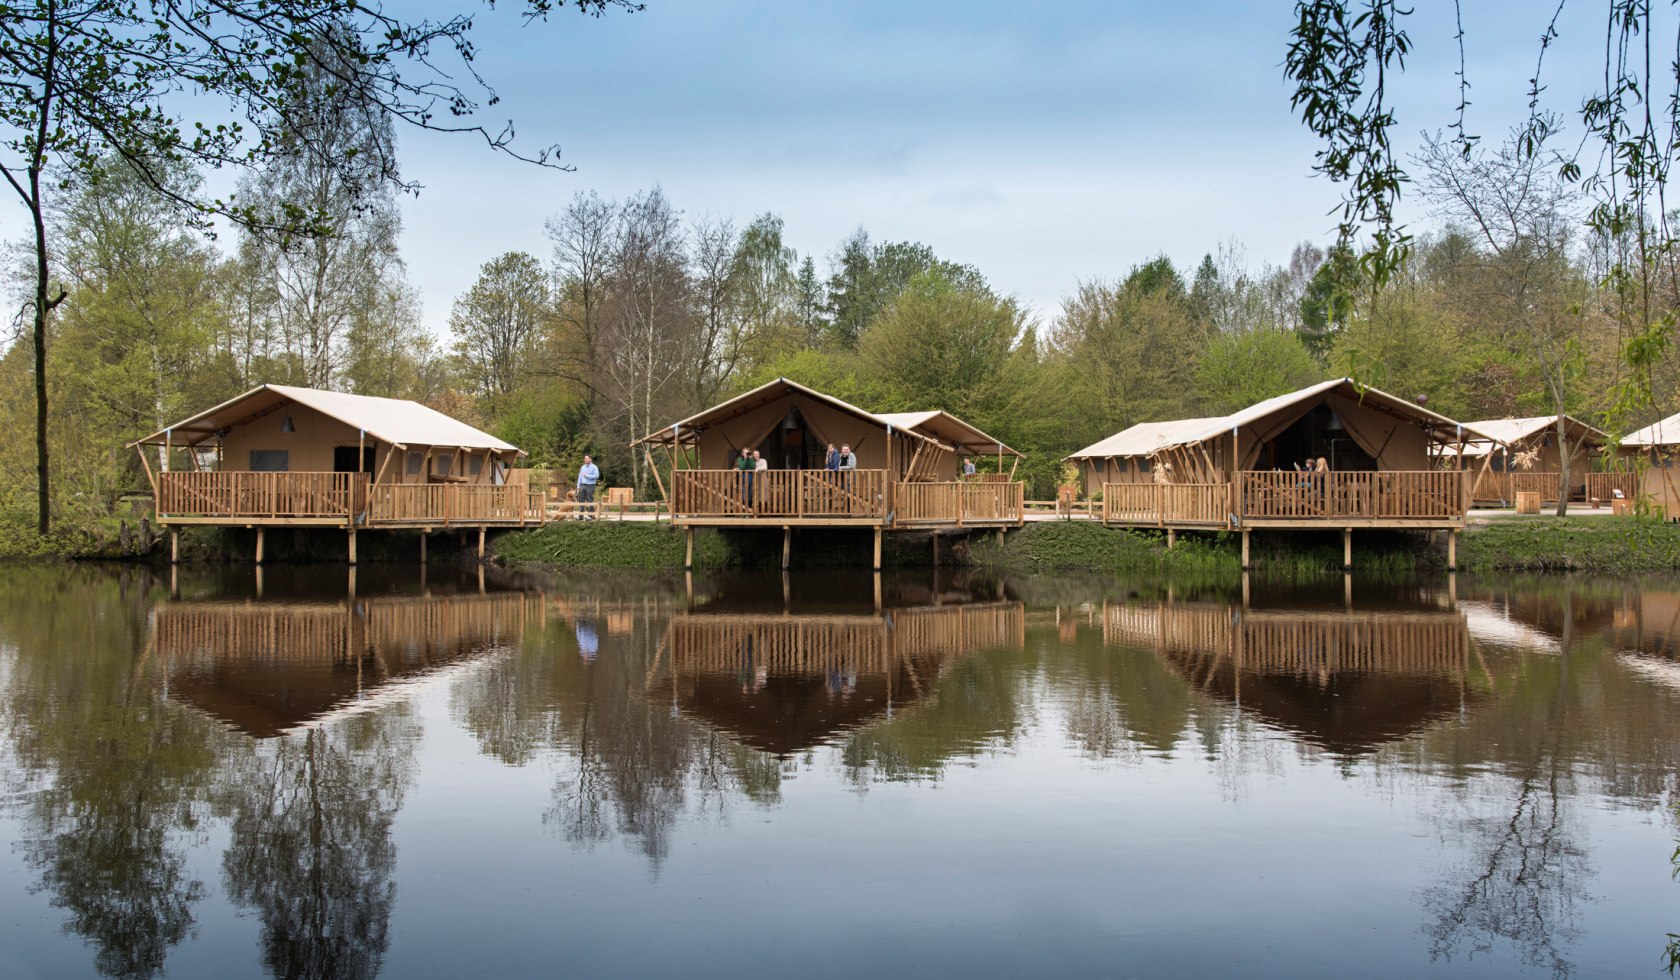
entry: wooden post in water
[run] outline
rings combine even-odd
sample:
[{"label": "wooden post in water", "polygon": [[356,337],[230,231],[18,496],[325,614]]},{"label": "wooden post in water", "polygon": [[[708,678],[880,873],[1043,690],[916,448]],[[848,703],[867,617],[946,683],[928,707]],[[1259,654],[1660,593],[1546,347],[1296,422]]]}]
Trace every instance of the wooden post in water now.
[{"label": "wooden post in water", "polygon": [[1449,529],[1448,535],[1447,567],[1449,572],[1456,572],[1456,553],[1457,533],[1456,529]]},{"label": "wooden post in water", "polygon": [[695,531],[693,526],[687,526],[685,530],[686,543],[685,570],[690,570],[693,568]]},{"label": "wooden post in water", "polygon": [[357,549],[358,537],[358,532],[353,527],[348,533],[347,550],[348,564],[353,567],[358,563],[358,553]]},{"label": "wooden post in water", "polygon": [[481,563],[485,557],[487,527],[481,524],[478,528],[477,551],[477,558]]},{"label": "wooden post in water", "polygon": [[170,547],[169,560],[172,565],[178,563],[179,545],[179,529],[171,527],[169,532],[170,536]]},{"label": "wooden post in water", "polygon": [[933,568],[938,569],[939,561],[940,540],[938,532],[934,531],[931,535],[932,560]]},{"label": "wooden post in water", "polygon": [[880,570],[882,566],[882,544],[883,532],[880,527],[875,527],[873,535],[873,550],[872,569],[876,571]]},{"label": "wooden post in water", "polygon": [[781,569],[785,571],[790,568],[791,536],[791,526],[783,525],[783,536],[781,560]]},{"label": "wooden post in water", "polygon": [[261,565],[264,560],[265,532],[265,528],[259,525],[257,529],[255,549],[255,563]]},{"label": "wooden post in water", "polygon": [[[1241,532],[1241,569],[1245,572],[1250,569],[1250,538],[1251,532],[1248,528],[1244,528]],[[1245,591],[1246,589],[1246,576],[1245,578]]]},{"label": "wooden post in water", "polygon": [[419,541],[419,556],[421,565],[425,565],[428,560],[428,542],[426,529],[422,529]]},{"label": "wooden post in water", "polygon": [[1176,529],[1168,527],[1166,534],[1167,547],[1169,551],[1174,548],[1176,540]]},{"label": "wooden post in water", "polygon": [[1348,571],[1352,569],[1351,545],[1352,537],[1352,528],[1343,528],[1343,570]]}]

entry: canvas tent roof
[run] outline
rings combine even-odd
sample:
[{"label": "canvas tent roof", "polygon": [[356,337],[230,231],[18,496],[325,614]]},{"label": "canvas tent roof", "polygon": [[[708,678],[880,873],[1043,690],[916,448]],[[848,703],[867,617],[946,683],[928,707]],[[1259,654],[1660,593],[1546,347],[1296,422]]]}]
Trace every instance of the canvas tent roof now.
[{"label": "canvas tent roof", "polygon": [[1484,433],[1408,401],[1346,378],[1330,380],[1262,401],[1227,416],[1139,424],[1063,458],[1078,459],[1149,455],[1159,450],[1205,442],[1233,429],[1251,424],[1301,403],[1341,389],[1346,396],[1385,413],[1423,422],[1435,442],[1454,441],[1461,431],[1468,439],[1487,439]]},{"label": "canvas tent roof", "polygon": [[1667,446],[1680,444],[1680,414],[1675,414],[1629,434],[1622,439],[1622,445],[1643,447],[1656,446]]},{"label": "canvas tent roof", "polygon": [[489,434],[414,401],[335,392],[282,385],[262,385],[129,445],[162,444],[167,438],[178,446],[197,445],[225,430],[282,409],[287,404],[298,404],[362,431],[381,442],[406,446],[442,446],[525,454],[516,447]]},{"label": "canvas tent roof", "polygon": [[[631,444],[653,443],[659,445],[671,445],[687,441],[709,427],[753,411],[790,393],[797,393],[826,404],[840,411],[884,427],[889,425],[909,436],[946,449],[956,448],[951,444],[911,426],[902,425],[887,416],[879,416],[849,403],[784,378],[778,378],[772,381],[645,436]],[[909,413],[918,417],[946,414],[942,413]],[[988,451],[994,451],[997,443],[988,441]],[[989,440],[985,434],[961,424]]]},{"label": "canvas tent roof", "polygon": [[942,410],[899,413],[876,413],[876,417],[900,429],[907,429],[931,436],[964,452],[981,454],[1000,453],[1017,456],[1023,455],[961,419]]},{"label": "canvas tent roof", "polygon": [[[1466,447],[1466,455],[1484,455],[1498,445],[1511,446],[1540,434],[1550,431],[1554,427],[1557,415],[1535,417],[1480,420],[1465,424],[1488,437]],[[1587,439],[1601,443],[1608,439],[1608,435],[1602,431],[1570,416],[1564,416],[1573,439]]]}]

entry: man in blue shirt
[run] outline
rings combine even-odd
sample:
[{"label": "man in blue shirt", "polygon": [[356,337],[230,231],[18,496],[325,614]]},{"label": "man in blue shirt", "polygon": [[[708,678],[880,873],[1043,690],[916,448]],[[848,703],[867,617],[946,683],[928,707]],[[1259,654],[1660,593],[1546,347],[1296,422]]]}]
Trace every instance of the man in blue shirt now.
[{"label": "man in blue shirt", "polygon": [[593,462],[592,457],[586,453],[583,464],[578,473],[576,489],[577,499],[583,519],[592,519],[594,509],[593,504],[596,487],[600,477],[599,469]]}]

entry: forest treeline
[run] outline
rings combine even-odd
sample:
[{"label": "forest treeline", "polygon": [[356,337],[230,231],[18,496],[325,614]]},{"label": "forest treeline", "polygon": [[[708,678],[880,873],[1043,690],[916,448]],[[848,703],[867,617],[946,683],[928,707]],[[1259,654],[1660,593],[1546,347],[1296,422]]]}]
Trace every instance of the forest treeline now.
[{"label": "forest treeline", "polygon": [[[1520,154],[1494,150],[1471,157],[1429,153],[1424,189],[1441,220],[1379,289],[1347,252],[1301,243],[1281,262],[1252,261],[1235,242],[1216,246],[1192,269],[1163,257],[1071,283],[1057,310],[1029,310],[981,270],[915,242],[879,241],[861,228],[821,256],[796,253],[774,212],[739,221],[686,208],[655,187],[616,201],[585,191],[555,203],[544,224],[548,253],[488,256],[471,288],[453,300],[447,337],[428,334],[397,247],[401,211],[395,190],[350,182],[333,171],[281,167],[241,187],[249,197],[304,201],[336,217],[332,235],[279,242],[246,231],[218,241],[121,162],[65,186],[50,211],[56,275],[67,297],[51,320],[48,365],[56,513],[72,520],[107,514],[121,495],[147,485],[129,441],[262,382],[293,384],[416,399],[520,445],[535,465],[573,468],[585,450],[601,461],[608,482],[653,487],[633,439],[780,375],[877,411],[946,408],[1026,453],[1030,493],[1049,493],[1062,455],[1138,421],[1214,415],[1333,376],[1350,375],[1459,419],[1570,412],[1611,427],[1643,423],[1674,407],[1677,380],[1669,357],[1639,365],[1642,399],[1629,400],[1625,338],[1673,308],[1654,279],[1622,276],[1617,244],[1585,235],[1570,190]],[[30,359],[21,333],[0,363],[0,472],[7,516],[28,517],[34,488]]]}]

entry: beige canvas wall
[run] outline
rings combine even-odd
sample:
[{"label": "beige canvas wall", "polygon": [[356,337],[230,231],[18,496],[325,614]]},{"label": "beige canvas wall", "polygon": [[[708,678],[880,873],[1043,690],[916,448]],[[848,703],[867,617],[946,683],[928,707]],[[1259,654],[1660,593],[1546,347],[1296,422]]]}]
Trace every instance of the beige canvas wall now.
[{"label": "beige canvas wall", "polygon": [[[354,448],[358,446],[359,430],[308,408],[293,404],[229,431],[223,441],[221,469],[225,471],[247,471],[252,450],[286,450],[289,472],[331,472],[334,467],[334,450],[339,447]],[[430,458],[421,457],[420,471],[412,473],[403,452],[386,466],[391,447],[370,437],[364,445],[375,450],[374,471],[382,474],[384,483],[421,483],[445,477],[444,455],[451,457],[447,467],[450,474],[467,477],[467,482],[491,483],[492,467],[481,463],[479,473],[473,475],[468,457],[484,458],[483,450],[464,453],[452,446],[432,449]],[[504,452],[495,455],[510,466],[517,454]],[[280,431],[289,416],[295,431],[288,433]],[[406,450],[423,454],[431,447],[415,446]]]},{"label": "beige canvas wall", "polygon": [[[706,469],[731,468],[738,458],[741,447],[757,447],[785,418],[791,405],[797,406],[816,439],[824,443],[832,442],[836,447],[849,443],[858,458],[858,467],[865,469],[885,469],[887,465],[887,437],[884,425],[858,418],[803,395],[789,393],[752,411],[709,427],[698,436],[699,467]],[[778,461],[771,461],[772,468],[781,468]]]}]

